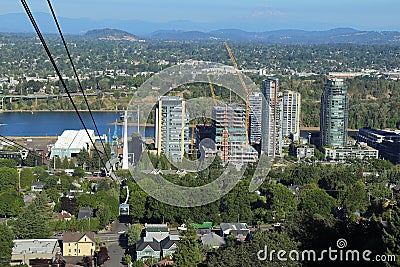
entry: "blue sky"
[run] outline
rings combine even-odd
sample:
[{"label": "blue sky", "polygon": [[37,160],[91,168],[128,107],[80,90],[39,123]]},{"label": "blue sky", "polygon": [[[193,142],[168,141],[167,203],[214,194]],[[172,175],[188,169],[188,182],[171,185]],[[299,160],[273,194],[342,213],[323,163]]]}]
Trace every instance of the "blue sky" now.
[{"label": "blue sky", "polygon": [[[233,0],[204,0],[200,1],[188,0],[76,0],[53,0],[53,4],[57,14],[64,17],[84,17],[96,19],[109,19],[136,20],[162,22],[181,20],[186,20],[208,24],[212,28],[240,28],[244,30],[268,30],[290,28],[312,30],[322,30],[337,27],[351,27],[359,29],[386,30],[400,30],[400,19],[398,15],[400,4],[400,0],[333,0],[329,1],[323,0]],[[0,14],[24,12],[19,1],[14,0],[2,0]],[[33,11],[49,12],[45,0],[27,0]]]}]

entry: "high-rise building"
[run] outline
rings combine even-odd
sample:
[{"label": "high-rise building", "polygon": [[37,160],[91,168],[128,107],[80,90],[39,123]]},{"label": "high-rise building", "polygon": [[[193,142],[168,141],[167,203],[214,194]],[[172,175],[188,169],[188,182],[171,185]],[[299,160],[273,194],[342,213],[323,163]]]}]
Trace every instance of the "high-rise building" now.
[{"label": "high-rise building", "polygon": [[278,85],[279,80],[276,78],[268,78],[262,82],[262,92],[264,96],[262,112],[262,138],[261,151],[265,154],[270,157],[280,156],[282,152],[282,131],[281,127],[282,115],[282,102],[278,95]]},{"label": "high-rise building", "polygon": [[250,162],[255,162],[258,158],[258,154],[256,150],[246,143],[246,137],[247,133],[245,125],[246,117],[246,112],[243,107],[235,105],[226,105],[224,106],[214,106],[212,115],[213,119],[213,125],[215,132],[216,153],[220,156],[223,162],[231,162],[235,164],[242,164]]},{"label": "high-rise building", "polygon": [[251,93],[249,97],[250,117],[250,144],[252,145],[256,145],[261,143],[261,137],[262,105],[263,97],[261,93],[253,93],[255,92]]},{"label": "high-rise building", "polygon": [[321,147],[345,147],[347,144],[348,113],[348,103],[347,88],[344,84],[344,79],[328,79],[321,97],[321,121],[320,125],[321,135]]},{"label": "high-rise building", "polygon": [[156,110],[156,121],[155,144],[159,155],[163,153],[174,162],[178,162],[182,160],[184,153],[188,153],[189,145],[189,121],[188,116],[185,112],[185,102],[180,97],[170,96],[161,96],[158,102]]},{"label": "high-rise building", "polygon": [[301,98],[300,93],[287,90],[283,91],[283,107],[282,132],[282,136],[287,137],[293,136],[293,141],[298,141],[300,136],[300,118],[301,102]]}]

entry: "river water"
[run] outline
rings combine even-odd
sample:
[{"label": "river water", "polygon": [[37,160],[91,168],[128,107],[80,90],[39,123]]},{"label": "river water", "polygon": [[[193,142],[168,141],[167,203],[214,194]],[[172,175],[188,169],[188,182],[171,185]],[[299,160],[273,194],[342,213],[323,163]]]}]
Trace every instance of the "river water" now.
[{"label": "river water", "polygon": [[[64,130],[75,130],[84,129],[76,113],[74,112],[11,112],[13,113],[6,112],[4,113],[0,113],[0,134],[4,136],[56,136],[61,135]],[[112,136],[114,132],[114,122],[120,119],[120,113],[116,112],[93,112],[93,115],[101,135],[111,133]],[[87,112],[80,112],[83,120],[88,129],[95,129],[89,113]],[[146,137],[150,137],[154,136],[154,127],[141,127],[140,132]],[[122,125],[117,125],[117,133],[119,137],[122,137],[123,129]],[[127,128],[129,135],[137,131],[137,126]]]}]

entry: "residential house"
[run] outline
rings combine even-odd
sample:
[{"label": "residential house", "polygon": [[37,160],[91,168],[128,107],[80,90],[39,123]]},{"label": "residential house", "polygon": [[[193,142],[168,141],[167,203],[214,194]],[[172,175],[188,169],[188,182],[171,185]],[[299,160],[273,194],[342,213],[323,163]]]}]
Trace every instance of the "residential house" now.
[{"label": "residential house", "polygon": [[220,226],[221,236],[225,237],[230,235],[234,235],[237,238],[241,240],[244,240],[250,232],[250,230],[247,224],[245,223],[221,223]]},{"label": "residential house", "polygon": [[157,260],[161,259],[161,246],[159,242],[155,239],[151,237],[143,237],[136,245],[136,260],[144,260],[150,258],[157,259]]},{"label": "residential house", "polygon": [[86,219],[93,218],[93,208],[89,207],[83,207],[79,209],[78,215],[78,219]]},{"label": "residential house", "polygon": [[174,253],[178,246],[178,242],[180,239],[178,235],[174,235],[170,233],[167,224],[145,224],[145,237],[140,240],[136,245],[136,252],[137,260],[152,258],[159,259],[169,257]]},{"label": "residential house", "polygon": [[145,237],[152,238],[156,239],[157,242],[160,242],[170,235],[170,233],[167,224],[147,224],[146,222],[145,227]]},{"label": "residential house", "polygon": [[32,193],[29,193],[23,197],[23,199],[25,206],[27,206],[33,203],[33,202],[36,197],[36,195]]},{"label": "residential house", "polygon": [[31,184],[31,191],[36,192],[42,192],[46,183],[38,181]]},{"label": "residential house", "polygon": [[224,238],[214,233],[210,233],[210,234],[203,235],[201,238],[202,245],[206,247],[210,247],[213,249],[217,249],[226,245]]},{"label": "residential house", "polygon": [[160,242],[161,247],[162,251],[162,257],[164,258],[168,257],[171,258],[173,253],[174,253],[178,246],[177,242],[181,240],[180,239],[178,235],[171,235],[169,236]]},{"label": "residential house", "polygon": [[58,214],[58,219],[61,220],[70,221],[72,217],[72,215],[68,212],[64,210],[63,210],[59,213]]},{"label": "residential house", "polygon": [[62,239],[63,247],[63,256],[93,256],[95,249],[95,238],[93,232],[65,232]]}]

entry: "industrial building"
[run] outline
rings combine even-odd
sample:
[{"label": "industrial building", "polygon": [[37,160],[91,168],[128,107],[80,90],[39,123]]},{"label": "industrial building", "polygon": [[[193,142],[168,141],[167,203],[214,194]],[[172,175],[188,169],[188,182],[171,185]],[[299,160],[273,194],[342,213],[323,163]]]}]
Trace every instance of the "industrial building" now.
[{"label": "industrial building", "polygon": [[300,136],[300,123],[301,101],[301,97],[300,93],[287,90],[285,90],[282,97],[283,103],[283,109],[282,114],[283,112],[282,125],[282,137],[288,137],[292,136],[293,141],[298,141]]},{"label": "industrial building", "polygon": [[347,144],[348,112],[348,101],[347,88],[344,84],[344,79],[328,79],[321,97],[321,121],[320,125],[321,137],[321,147],[345,147]]},{"label": "industrial building", "polygon": [[233,105],[215,106],[214,105],[212,114],[213,122],[213,126],[215,130],[215,139],[217,155],[220,156],[223,162],[231,162],[235,164],[242,164],[250,162],[255,162],[258,158],[258,154],[256,150],[246,143],[247,141],[247,133],[245,125],[246,115],[245,107],[231,104]]},{"label": "industrial building", "polygon": [[282,152],[282,102],[278,95],[279,84],[279,80],[276,78],[269,78],[262,81],[262,92],[265,99],[262,110],[262,138],[261,151],[265,154],[270,157],[280,156]]},{"label": "industrial building", "polygon": [[87,130],[90,136],[90,139],[85,130],[66,130],[58,138],[55,144],[51,149],[51,153],[50,157],[52,158],[55,156],[61,158],[67,157],[68,158],[74,157],[83,149],[90,151],[93,147],[90,140],[91,137],[94,142],[97,139],[94,133],[94,130]]},{"label": "industrial building", "polygon": [[182,160],[185,153],[189,153],[189,120],[185,110],[185,102],[180,97],[172,96],[161,96],[159,99],[156,109],[156,120],[155,143],[158,155],[164,154],[174,162],[178,162]]}]

